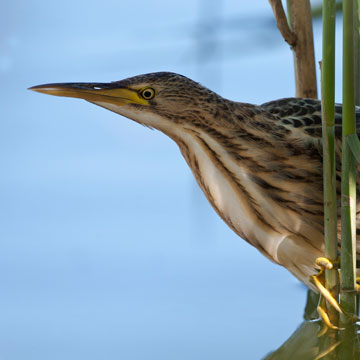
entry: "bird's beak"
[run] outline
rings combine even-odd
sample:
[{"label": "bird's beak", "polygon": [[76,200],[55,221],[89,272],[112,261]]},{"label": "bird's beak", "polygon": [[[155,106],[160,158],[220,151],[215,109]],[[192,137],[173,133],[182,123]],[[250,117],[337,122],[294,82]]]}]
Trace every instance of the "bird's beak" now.
[{"label": "bird's beak", "polygon": [[131,104],[148,105],[147,101],[139,96],[138,90],[117,86],[116,83],[56,83],[52,84],[47,84],[31,87],[28,89],[46,94],[67,97],[80,98],[92,102],[111,103],[109,104],[122,105]]}]

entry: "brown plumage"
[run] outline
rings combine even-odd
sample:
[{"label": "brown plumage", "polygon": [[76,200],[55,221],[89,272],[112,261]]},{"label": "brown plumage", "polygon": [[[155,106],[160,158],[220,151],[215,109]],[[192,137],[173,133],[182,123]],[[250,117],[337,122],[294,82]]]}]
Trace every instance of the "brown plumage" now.
[{"label": "brown plumage", "polygon": [[[263,104],[259,106],[227,100],[197,83],[181,75],[163,72],[142,75],[109,84],[95,83],[48,84],[30,88],[33,90],[54,95],[79,97],[118,113],[146,126],[160,130],[176,142],[203,192],[220,217],[240,236],[273,261],[285,267],[299,279],[310,286],[309,277],[316,273],[315,258],[324,255],[323,233],[321,105],[317,100],[294,98],[283,99]],[[336,105],[336,152],[338,167],[341,154],[341,105]],[[336,189],[340,190],[340,174],[338,169]],[[360,110],[356,119],[360,121]]]}]

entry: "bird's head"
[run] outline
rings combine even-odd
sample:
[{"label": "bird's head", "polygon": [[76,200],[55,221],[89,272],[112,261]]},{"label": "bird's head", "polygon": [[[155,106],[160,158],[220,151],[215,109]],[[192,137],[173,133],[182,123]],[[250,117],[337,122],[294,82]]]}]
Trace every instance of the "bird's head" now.
[{"label": "bird's head", "polygon": [[52,95],[79,98],[83,99],[129,118],[141,124],[161,130],[171,136],[171,132],[176,128],[199,120],[201,116],[211,115],[218,104],[221,97],[187,77],[169,72],[158,72],[133,77],[119,81],[108,83],[60,83],[48,84],[31,87],[30,90]]}]

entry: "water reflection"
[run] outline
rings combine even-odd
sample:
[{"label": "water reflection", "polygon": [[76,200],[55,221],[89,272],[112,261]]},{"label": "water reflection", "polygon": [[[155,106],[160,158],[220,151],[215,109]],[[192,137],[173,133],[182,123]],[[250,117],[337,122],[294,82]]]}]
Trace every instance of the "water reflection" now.
[{"label": "water reflection", "polygon": [[338,332],[328,329],[326,330],[324,323],[318,319],[316,309],[319,297],[313,292],[309,290],[304,315],[304,321],[286,341],[275,351],[264,357],[264,360],[286,360],[290,359],[294,360],[345,359],[347,360],[360,359],[359,336],[359,327],[356,325],[350,325],[344,330]]}]

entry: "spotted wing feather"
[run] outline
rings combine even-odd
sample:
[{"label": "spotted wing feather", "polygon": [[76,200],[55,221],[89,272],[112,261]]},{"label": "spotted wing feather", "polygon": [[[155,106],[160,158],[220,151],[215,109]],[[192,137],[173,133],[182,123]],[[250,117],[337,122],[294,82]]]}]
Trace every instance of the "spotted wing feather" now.
[{"label": "spotted wing feather", "polygon": [[[319,100],[298,98],[287,98],[265,103],[260,106],[273,117],[272,118],[282,124],[282,125],[292,129],[300,136],[312,137],[314,140],[321,139],[322,135],[321,103]],[[341,140],[342,104],[335,104],[335,135],[338,140]],[[359,135],[360,133],[360,107],[356,107],[356,121]]]}]

